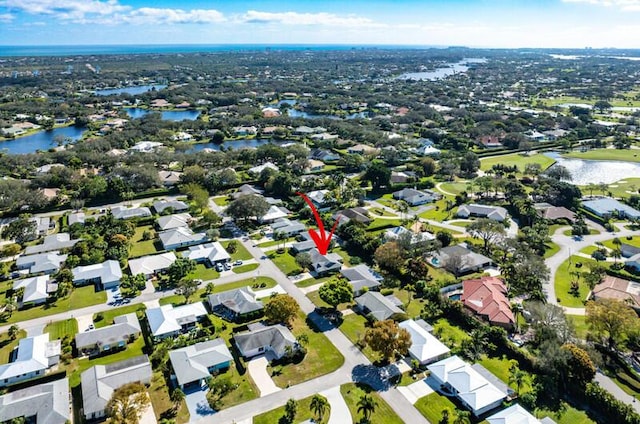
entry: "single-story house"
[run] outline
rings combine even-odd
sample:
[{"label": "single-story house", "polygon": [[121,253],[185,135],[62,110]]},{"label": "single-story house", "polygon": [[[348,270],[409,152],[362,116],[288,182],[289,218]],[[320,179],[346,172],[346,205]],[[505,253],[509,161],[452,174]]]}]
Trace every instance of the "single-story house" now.
[{"label": "single-story house", "polygon": [[158,236],[165,250],[175,250],[180,248],[204,243],[209,240],[206,233],[194,233],[189,227],[179,227],[160,232]]},{"label": "single-story house", "polygon": [[340,159],[339,155],[328,150],[322,149],[312,149],[310,152],[310,158],[313,159],[325,162],[330,161],[336,161]]},{"label": "single-story house", "polygon": [[502,207],[498,206],[494,206],[477,204],[471,204],[467,205],[460,205],[455,216],[463,218],[474,217],[479,217],[486,218],[501,222],[507,218],[508,213],[506,209]]},{"label": "single-story house", "polygon": [[637,310],[640,310],[640,283],[608,275],[605,275],[602,281],[594,287],[591,293],[591,297],[595,300],[602,299],[610,299],[622,301],[628,304]]},{"label": "single-story house", "polygon": [[26,247],[25,252],[26,255],[30,255],[54,251],[58,251],[72,247],[82,239],[71,239],[69,233],[58,233],[46,236],[45,236],[42,244],[35,245]]},{"label": "single-story house", "polygon": [[188,213],[181,213],[177,214],[162,216],[157,219],[156,222],[157,227],[162,231],[183,227],[189,227],[190,222],[193,220],[192,216]]},{"label": "single-story house", "polygon": [[97,264],[76,267],[72,269],[73,277],[73,283],[76,285],[85,285],[93,283],[106,290],[119,286],[122,276],[122,272],[118,261],[114,260],[107,260],[107,261]]},{"label": "single-story house", "polygon": [[153,203],[153,208],[157,214],[162,214],[166,210],[170,208],[173,212],[180,212],[185,211],[189,209],[189,205],[183,201],[173,200],[161,200]]},{"label": "single-story house", "polygon": [[260,223],[270,223],[278,219],[287,217],[291,213],[285,208],[280,206],[272,205],[264,215],[258,218]]},{"label": "single-story house", "polygon": [[231,321],[239,320],[247,316],[261,312],[264,307],[263,303],[256,299],[256,293],[249,287],[242,287],[240,288],[212,294],[208,295],[207,301],[213,313]]},{"label": "single-story house", "polygon": [[250,358],[265,353],[273,355],[276,359],[280,359],[287,353],[288,349],[297,350],[298,344],[295,337],[287,327],[279,324],[270,326],[264,326],[242,333],[234,335],[233,338],[238,349],[244,358]]},{"label": "single-story house", "polygon": [[414,149],[415,153],[421,156],[438,156],[441,154],[441,150],[437,148],[432,144],[430,145],[423,145],[416,148]]},{"label": "single-story house", "polygon": [[44,303],[47,301],[49,294],[48,289],[49,276],[45,275],[17,280],[13,281],[13,291],[23,288],[24,290],[21,301],[21,305],[33,304],[35,305]]},{"label": "single-story house", "polygon": [[487,424],[542,424],[544,421],[539,420],[525,409],[518,404],[515,404],[486,418]]},{"label": "single-story house", "polygon": [[411,337],[411,345],[409,349],[409,355],[423,365],[429,364],[443,359],[449,355],[450,349],[417,322],[412,319],[410,319],[400,323],[398,326],[408,331]]},{"label": "single-story house", "polygon": [[45,333],[40,335],[31,337],[24,338],[19,341],[14,361],[0,366],[0,387],[4,387],[34,378],[43,376],[48,368],[58,363],[61,351],[61,340],[49,341],[49,334]]},{"label": "single-story house", "polygon": [[32,217],[28,219],[30,222],[34,222],[36,227],[36,234],[39,236],[43,236],[47,234],[49,230],[55,228],[55,221],[53,221],[48,217]]},{"label": "single-story house", "polygon": [[164,338],[177,336],[194,328],[197,322],[207,315],[206,308],[202,302],[194,303],[175,307],[171,304],[163,305],[157,308],[150,308],[146,310],[146,314],[152,336],[156,341]]},{"label": "single-story house", "polygon": [[312,191],[307,193],[307,196],[319,211],[328,206],[326,202],[327,202],[327,195],[329,192],[329,190],[324,189],[322,190],[318,190]]},{"label": "single-story house", "polygon": [[231,258],[229,254],[219,242],[212,242],[210,243],[202,244],[189,247],[188,251],[183,252],[183,256],[200,263],[204,263],[212,266],[218,263],[222,263],[229,262]]},{"label": "single-story house", "polygon": [[640,247],[637,247],[623,242],[619,245],[622,257],[626,258],[630,258],[632,257],[640,254]]},{"label": "single-story house", "polygon": [[128,149],[130,152],[145,153],[149,153],[164,148],[164,144],[160,142],[142,141],[137,143],[133,146]]},{"label": "single-story house", "polygon": [[71,415],[69,385],[69,381],[67,377],[18,390],[0,396],[0,422],[11,422],[11,420],[23,418],[29,423],[60,424],[65,424],[71,421]]},{"label": "single-story house", "polygon": [[343,258],[339,255],[335,253],[328,253],[325,255],[321,255],[317,248],[316,248],[309,251],[311,259],[311,267],[313,272],[319,277],[329,275],[340,271],[342,267]]},{"label": "single-story house", "polygon": [[33,255],[22,255],[17,258],[16,263],[16,269],[21,270],[28,269],[30,274],[35,274],[40,273],[51,274],[57,272],[60,268],[62,264],[67,258],[66,254],[62,255],[57,252],[49,252]]},{"label": "single-story house", "polygon": [[274,234],[278,232],[282,233],[288,237],[302,233],[306,229],[305,225],[300,222],[296,220],[290,220],[286,218],[278,219],[271,224],[271,228]]},{"label": "single-story house", "polygon": [[106,407],[112,396],[114,391],[123,386],[130,383],[138,382],[146,385],[150,384],[153,372],[147,355],[141,355],[121,361],[104,365],[96,365],[81,373],[81,387],[83,403],[83,413],[86,420],[100,419],[106,416]]},{"label": "single-story house", "polygon": [[398,200],[402,200],[406,202],[411,206],[415,206],[433,202],[438,200],[442,197],[439,194],[429,190],[418,190],[410,188],[407,188],[400,190],[393,193],[393,198]]},{"label": "single-story house", "polygon": [[323,169],[325,166],[324,162],[317,160],[313,159],[309,159],[308,162],[307,170],[311,171],[311,172],[315,171],[319,171]]},{"label": "single-story house", "polygon": [[480,146],[487,148],[499,148],[503,146],[503,145],[500,141],[499,137],[496,136],[486,135],[484,136],[483,136],[477,141]]},{"label": "single-story house", "polygon": [[262,171],[266,169],[270,169],[275,171],[279,171],[279,167],[271,162],[266,162],[262,164],[254,167],[253,167],[248,170],[248,173],[254,175],[259,175],[263,172]]},{"label": "single-story house", "polygon": [[348,154],[358,154],[362,155],[377,154],[378,151],[375,147],[363,144],[357,144],[353,146],[352,146],[347,149]]},{"label": "single-story house", "polygon": [[83,212],[71,212],[73,213],[69,213],[68,218],[67,216],[69,226],[73,225],[77,223],[82,224],[84,224],[86,219],[86,214]]},{"label": "single-story house", "polygon": [[157,172],[160,180],[165,187],[170,187],[174,186],[180,182],[180,178],[183,174],[182,172],[162,170]]},{"label": "single-story house", "polygon": [[421,232],[417,233],[404,227],[395,227],[385,231],[382,238],[386,241],[395,241],[400,239],[407,241],[411,246],[422,243],[429,243],[435,241],[436,237],[432,233],[426,232]]},{"label": "single-story house", "polygon": [[509,329],[513,327],[515,323],[515,318],[513,314],[507,294],[508,292],[505,283],[497,277],[485,276],[480,278],[463,281],[461,300],[465,307],[471,310],[475,313],[483,317],[490,323],[494,325],[498,325]]},{"label": "single-story house", "polygon": [[78,333],[75,337],[76,347],[81,354],[88,355],[93,355],[108,352],[113,352],[124,347],[141,335],[141,328],[135,312],[113,318],[115,324]]},{"label": "single-story house", "polygon": [[234,200],[244,195],[254,194],[255,195],[262,195],[263,191],[263,190],[255,188],[255,187],[248,184],[242,184],[244,185],[240,186],[236,192],[231,195],[234,199]]},{"label": "single-story house", "polygon": [[143,274],[148,278],[155,274],[166,270],[175,262],[177,258],[174,252],[167,252],[155,255],[151,255],[129,260],[128,263],[131,275]]},{"label": "single-story house", "polygon": [[303,253],[305,252],[309,252],[313,249],[316,248],[316,244],[313,240],[309,238],[305,238],[304,240],[294,243],[291,245],[290,249],[293,254]]},{"label": "single-story house", "polygon": [[565,220],[573,223],[576,219],[576,214],[572,211],[564,207],[559,207],[551,205],[547,203],[538,203],[533,205],[541,219],[542,218],[551,221],[561,220]]},{"label": "single-story house", "polygon": [[145,217],[151,217],[152,215],[150,209],[146,207],[133,207],[129,208],[122,206],[111,207],[111,213],[115,219],[127,219]]},{"label": "single-story house", "polygon": [[394,301],[382,295],[381,293],[373,291],[368,291],[354,299],[360,311],[365,315],[372,316],[376,321],[381,321],[389,319],[396,314],[401,314],[405,312],[397,306]]},{"label": "single-story house", "polygon": [[432,364],[427,367],[430,372],[432,377],[441,385],[447,387],[449,391],[453,392],[460,402],[477,417],[501,405],[507,394],[494,385],[469,365],[457,356],[452,356]]},{"label": "single-story house", "polygon": [[457,276],[479,271],[493,265],[493,260],[481,254],[472,251],[467,248],[466,244],[462,243],[461,244],[445,247],[434,253],[431,259],[431,264],[437,267],[443,267]]},{"label": "single-story house", "polygon": [[373,221],[369,217],[369,212],[367,209],[360,207],[351,208],[338,211],[331,216],[335,220],[340,219],[340,225],[348,222],[352,220],[361,223],[365,225],[369,225]]},{"label": "single-story house", "polygon": [[377,290],[380,288],[383,277],[376,273],[364,264],[360,264],[354,267],[342,269],[340,272],[343,277],[348,280],[353,289],[355,296],[359,296],[364,291],[373,290]]},{"label": "single-story house", "polygon": [[588,211],[602,218],[610,217],[614,214],[616,214],[621,218],[626,218],[635,219],[640,218],[640,211],[637,210],[615,199],[606,197],[582,202],[583,207]]},{"label": "single-story house", "polygon": [[227,369],[230,367],[233,357],[226,344],[222,338],[215,339],[199,343],[182,348],[169,351],[169,358],[174,372],[172,376],[177,382],[178,386],[182,389],[195,383],[199,388],[206,379],[210,378],[212,373]]}]

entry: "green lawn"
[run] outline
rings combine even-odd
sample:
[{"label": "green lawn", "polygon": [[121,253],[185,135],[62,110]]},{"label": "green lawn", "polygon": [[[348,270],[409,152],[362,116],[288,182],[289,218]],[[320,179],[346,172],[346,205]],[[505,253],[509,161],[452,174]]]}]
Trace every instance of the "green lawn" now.
[{"label": "green lawn", "polygon": [[188,278],[196,279],[200,279],[204,281],[213,280],[219,278],[220,274],[214,267],[208,267],[201,263],[196,265],[195,270],[188,274]]},{"label": "green lawn", "polygon": [[[264,284],[264,287],[260,287],[260,289],[264,289],[273,287],[276,285],[276,281],[269,277],[260,276],[255,278],[246,279],[230,283],[218,285],[214,284],[213,293],[231,290],[237,288]],[[169,295],[171,296],[166,296],[159,299],[159,305],[171,304],[178,305],[185,303],[185,297],[181,295]],[[205,294],[206,288],[202,287],[189,298],[192,303],[200,300],[206,296]]]},{"label": "green lawn", "polygon": [[232,271],[235,273],[239,274],[247,272],[250,272],[258,268],[260,265],[256,263],[252,263],[254,264],[249,264],[232,267]]},{"label": "green lawn", "polygon": [[[273,424],[278,423],[285,413],[285,405],[272,410],[253,417],[253,424]],[[310,408],[311,401],[313,396],[308,397],[297,401],[297,412],[293,421],[295,423],[299,423],[314,418],[314,416]],[[322,421],[314,421],[314,423],[327,423],[330,415],[330,407],[329,405]]]},{"label": "green lawn", "polygon": [[339,247],[332,249],[331,253],[335,253],[339,255],[343,258],[343,262],[344,266],[349,267],[353,266],[352,265],[350,261],[351,258],[349,254],[340,247]]},{"label": "green lawn", "polygon": [[[326,308],[328,308],[332,306],[330,305],[320,298],[319,294],[319,290],[315,290],[306,294],[313,304],[319,307]],[[352,303],[343,303],[338,305],[337,309],[341,311],[349,308]]]},{"label": "green lawn", "polygon": [[99,320],[97,318],[98,314],[94,314],[93,319],[96,328],[99,328],[113,324],[114,317],[131,313],[135,313],[139,310],[145,311],[147,307],[143,304],[138,304],[136,305],[128,305],[116,308],[113,308],[106,311],[99,313],[103,318]]},{"label": "green lawn", "polygon": [[[359,314],[353,314],[345,315],[339,328],[351,342],[355,345],[363,338],[366,330],[367,320],[366,318]],[[378,360],[378,356],[369,346],[365,346],[362,350],[362,352],[370,361],[374,362]]]},{"label": "green lawn", "polygon": [[551,242],[545,244],[546,249],[544,255],[545,259],[555,255],[560,249],[560,246],[555,243]]},{"label": "green lawn", "polygon": [[228,196],[217,196],[212,199],[217,206],[223,207],[227,206],[229,202]]},{"label": "green lawn", "polygon": [[4,333],[0,334],[0,364],[5,364],[9,362],[9,358],[10,354],[13,350],[18,344],[20,339],[26,337],[26,330],[19,330],[15,340],[11,340],[8,333]]},{"label": "green lawn", "polygon": [[433,323],[434,330],[433,334],[437,337],[446,345],[450,348],[452,348],[460,345],[463,340],[471,338],[464,330],[452,325],[446,319],[442,318]]},{"label": "green lawn", "polygon": [[354,423],[360,422],[362,414],[358,412],[358,402],[364,394],[369,393],[374,399],[377,404],[377,406],[370,418],[370,424],[403,424],[403,422],[386,402],[382,399],[378,393],[372,390],[368,386],[358,385],[354,383],[348,383],[341,386],[340,389],[342,395],[349,408]]},{"label": "green lawn", "polygon": [[324,277],[322,278],[307,278],[303,280],[297,282],[296,285],[297,287],[302,288],[308,287],[323,283],[333,277]]},{"label": "green lawn", "polygon": [[[614,197],[622,198],[623,197],[628,197],[633,194],[637,194],[640,187],[640,178],[625,178],[624,180],[620,180],[607,186],[607,191],[611,192]],[[584,194],[591,194],[591,193],[586,186],[580,186],[580,188]],[[602,192],[598,189],[593,190],[593,194],[601,194]]]},{"label": "green lawn", "polygon": [[[512,384],[509,384],[509,369],[511,365],[510,361],[505,357],[499,358],[484,356],[477,362],[480,364],[513,389],[517,390],[516,386]],[[532,376],[529,373],[520,389],[521,394],[525,393],[531,390]]]},{"label": "green lawn", "polygon": [[415,318],[419,316],[423,308],[424,304],[419,299],[413,298],[409,303],[410,297],[409,291],[400,289],[396,289],[393,294],[402,301],[405,306],[405,310],[407,314],[410,318]]},{"label": "green lawn", "polygon": [[567,317],[573,324],[575,331],[577,337],[581,339],[586,340],[587,334],[589,330],[589,326],[586,322],[586,317],[583,315],[567,315]]},{"label": "green lawn", "polygon": [[284,274],[288,275],[292,275],[302,270],[295,261],[295,257],[291,255],[288,251],[284,252],[285,253],[270,252],[268,256],[274,263]]},{"label": "green lawn", "polygon": [[369,209],[370,213],[381,216],[388,217],[397,217],[397,215],[395,214],[393,214],[388,211],[381,208],[375,207]]},{"label": "green lawn", "polygon": [[130,257],[138,257],[153,254],[157,252],[154,243],[154,239],[150,240],[142,241],[144,231],[150,231],[155,232],[152,225],[148,225],[135,228],[135,233],[131,240]]},{"label": "green lawn", "polygon": [[481,170],[485,171],[491,169],[493,165],[500,164],[511,166],[517,166],[522,173],[528,163],[538,163],[541,167],[543,171],[555,163],[555,160],[542,154],[526,155],[518,153],[503,155],[481,158]]},{"label": "green lawn", "polygon": [[303,360],[295,365],[295,363],[282,366],[280,375],[273,376],[274,383],[279,387],[283,388],[295,385],[303,382],[334,371],[340,367],[344,362],[344,358],[334,345],[330,342],[324,334],[315,331],[307,326],[304,315],[300,313],[300,316],[293,322],[291,332],[297,337],[305,333],[308,338],[307,352]]},{"label": "green lawn", "polygon": [[591,420],[584,411],[579,410],[567,404],[564,404],[564,408],[557,412],[550,411],[546,410],[538,409],[535,412],[536,417],[541,418],[548,416],[554,420],[558,424],[596,424],[595,421]]},{"label": "green lawn", "polygon": [[[151,384],[148,390],[156,418],[156,421],[159,422],[165,412],[169,411],[173,406],[170,397],[165,379],[161,371],[155,371],[152,376]],[[184,401],[178,412],[176,419],[176,424],[183,424],[189,422],[190,415]]]},{"label": "green lawn", "polygon": [[451,417],[454,417],[454,413],[457,408],[449,399],[434,392],[419,399],[414,405],[417,410],[431,423],[439,423],[442,417],[443,410],[448,409]]},{"label": "green lawn", "polygon": [[449,220],[455,218],[455,213],[458,208],[454,208],[447,210],[447,206],[453,204],[453,197],[444,195],[442,199],[437,201],[434,203],[428,204],[434,207],[420,214],[418,216],[424,219],[428,219],[443,222],[441,221]]},{"label": "green lawn", "polygon": [[223,375],[229,377],[236,388],[222,398],[222,408],[228,408],[254,399],[259,396],[259,390],[251,378],[249,373],[246,369],[245,365],[241,358],[235,357],[235,351],[233,351],[235,364],[227,371],[225,371]]},{"label": "green lawn", "polygon": [[[231,259],[232,261],[239,260],[248,260],[254,258],[245,247],[242,243],[236,240],[236,250],[234,253],[230,253]],[[232,240],[221,241],[222,246],[226,249],[231,241]]]},{"label": "green lawn", "polygon": [[[589,228],[589,235],[597,235],[601,233],[597,230],[592,228]],[[571,237],[572,235],[572,229],[570,228],[566,229],[568,230],[563,231],[563,234],[566,236]]]},{"label": "green lawn", "polygon": [[[589,287],[584,282],[582,278],[579,278],[579,295],[574,297],[570,292],[572,277],[571,272],[588,272],[589,266],[596,263],[596,260],[580,257],[575,255],[570,258],[561,264],[556,273],[555,278],[555,292],[559,302],[562,306],[573,307],[584,307],[583,303],[589,291]],[[577,268],[576,266],[577,263],[581,263],[583,267]]]},{"label": "green lawn", "polygon": [[596,251],[600,248],[599,247],[594,245],[593,245],[585,247],[581,251],[580,249],[580,253],[591,255]]},{"label": "green lawn", "polygon": [[8,322],[9,323],[19,322],[50,315],[61,313],[69,312],[75,309],[83,308],[89,306],[105,303],[107,299],[105,291],[95,292],[93,285],[81,287],[74,288],[70,296],[65,299],[59,300],[53,304],[48,304],[14,312]]},{"label": "green lawn", "polygon": [[563,154],[563,157],[576,158],[590,160],[604,160],[617,161],[640,162],[640,153],[633,150],[623,149],[592,149],[584,152],[574,151]]},{"label": "green lawn", "polygon": [[45,333],[49,333],[50,340],[61,339],[68,335],[73,338],[78,332],[78,324],[76,319],[71,318],[66,320],[54,322],[46,325],[43,332]]},{"label": "green lawn", "polygon": [[371,222],[367,228],[368,231],[373,233],[383,231],[387,229],[399,226],[402,224],[401,220],[394,218],[390,219],[386,218],[374,218]]},{"label": "green lawn", "polygon": [[445,182],[440,184],[439,188],[444,192],[447,192],[442,194],[451,193],[455,195],[467,190],[467,187],[468,183],[466,182]]},{"label": "green lawn", "polygon": [[[631,245],[635,247],[639,247],[640,249],[640,236],[633,236],[630,240],[625,237],[619,238],[620,241],[624,244]],[[610,239],[603,242],[601,243],[610,249],[616,249],[616,245],[612,242],[615,237]]]}]

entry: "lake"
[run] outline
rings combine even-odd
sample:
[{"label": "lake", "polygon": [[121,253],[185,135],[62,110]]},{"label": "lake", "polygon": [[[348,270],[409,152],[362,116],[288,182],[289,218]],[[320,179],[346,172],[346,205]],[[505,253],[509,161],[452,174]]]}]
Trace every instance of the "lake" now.
[{"label": "lake", "polygon": [[281,145],[288,143],[294,143],[294,141],[290,140],[255,139],[243,139],[239,140],[227,141],[221,144],[211,143],[206,143],[194,144],[191,148],[187,150],[187,153],[194,153],[205,149],[220,150],[222,146],[226,149],[231,149],[235,150],[245,148],[255,148],[262,145],[272,143],[270,144]]},{"label": "lake", "polygon": [[601,182],[611,184],[626,178],[640,178],[640,163],[632,162],[608,161],[586,160],[571,158],[562,158],[558,152],[550,152],[544,154],[555,159],[557,164],[564,166],[572,175],[572,183],[578,185],[597,184]]},{"label": "lake", "polygon": [[73,141],[80,139],[86,130],[86,127],[69,126],[67,127],[55,128],[50,131],[41,131],[34,134],[10,140],[0,142],[0,150],[5,151],[10,154],[23,154],[34,153],[39,150],[46,150],[58,146],[55,141],[56,137],[60,136],[71,139]]},{"label": "lake", "polygon": [[128,116],[134,119],[140,118],[150,113],[157,112],[161,113],[162,120],[173,121],[193,120],[197,119],[201,112],[202,111],[196,110],[183,110],[161,111],[156,111],[139,108],[126,108],[125,111],[127,112]]},{"label": "lake", "polygon": [[455,74],[467,72],[470,64],[475,64],[486,63],[487,59],[471,58],[467,58],[455,63],[451,64],[447,66],[428,71],[412,72],[402,74],[396,77],[396,79],[418,81],[433,81],[445,78]]},{"label": "lake", "polygon": [[103,89],[95,90],[95,94],[100,96],[104,96],[120,94],[126,94],[135,95],[142,94],[146,92],[150,91],[155,88],[155,90],[159,90],[163,89],[167,87],[166,85],[143,85],[141,86],[134,86],[118,88],[107,89]]}]

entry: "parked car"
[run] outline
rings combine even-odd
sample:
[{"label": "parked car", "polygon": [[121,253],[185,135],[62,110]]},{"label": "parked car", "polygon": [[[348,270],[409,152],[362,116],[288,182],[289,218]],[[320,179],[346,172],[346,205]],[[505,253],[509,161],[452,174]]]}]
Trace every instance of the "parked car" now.
[{"label": "parked car", "polygon": [[215,268],[218,272],[222,272],[224,268],[223,267],[221,263],[217,263],[215,267]]},{"label": "parked car", "polygon": [[241,260],[237,260],[234,262],[233,263],[234,266],[238,266],[243,264],[243,261]]},{"label": "parked car", "polygon": [[229,270],[231,270],[231,265],[227,262],[228,263],[224,263],[224,269],[228,271]]}]

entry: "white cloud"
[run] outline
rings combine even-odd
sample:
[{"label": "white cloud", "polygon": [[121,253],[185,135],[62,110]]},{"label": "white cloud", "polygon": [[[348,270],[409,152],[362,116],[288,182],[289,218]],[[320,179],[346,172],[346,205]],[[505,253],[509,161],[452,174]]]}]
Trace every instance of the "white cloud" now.
[{"label": "white cloud", "polygon": [[10,13],[6,13],[4,14],[0,14],[0,22],[3,23],[8,23],[12,21],[15,17],[11,14]]},{"label": "white cloud", "polygon": [[592,5],[610,7],[614,7],[622,9],[624,11],[640,11],[640,0],[563,0],[563,2],[568,3],[584,3]]},{"label": "white cloud", "polygon": [[123,21],[128,23],[143,24],[151,23],[156,24],[200,24],[217,23],[225,21],[225,17],[221,12],[211,9],[196,9],[187,11],[180,9],[158,8],[140,8],[120,17]]},{"label": "white cloud", "polygon": [[238,20],[243,23],[255,23],[289,25],[295,25],[310,26],[314,25],[319,26],[349,27],[353,28],[358,27],[385,27],[386,25],[378,23],[368,18],[351,15],[341,16],[329,13],[312,13],[282,12],[278,13],[249,10],[243,15],[239,16]]},{"label": "white cloud", "polygon": [[117,0],[109,0],[105,1],[95,0],[67,0],[63,1],[57,0],[0,0],[0,6],[3,6],[11,10],[20,11],[35,15],[51,15],[66,20],[83,19],[89,15],[105,16],[117,13],[125,12],[131,9],[129,6],[120,5]]}]

